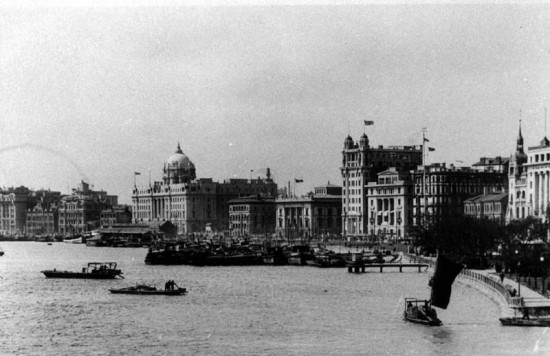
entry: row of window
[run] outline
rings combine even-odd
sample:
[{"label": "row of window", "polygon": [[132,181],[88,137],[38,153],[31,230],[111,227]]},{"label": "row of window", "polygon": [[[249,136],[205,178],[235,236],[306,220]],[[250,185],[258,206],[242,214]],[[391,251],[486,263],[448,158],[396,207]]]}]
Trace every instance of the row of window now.
[{"label": "row of window", "polygon": [[465,213],[470,214],[498,214],[502,212],[501,204],[488,203],[484,203],[483,206],[483,212],[482,209],[481,204],[465,204],[464,209],[465,207]]}]

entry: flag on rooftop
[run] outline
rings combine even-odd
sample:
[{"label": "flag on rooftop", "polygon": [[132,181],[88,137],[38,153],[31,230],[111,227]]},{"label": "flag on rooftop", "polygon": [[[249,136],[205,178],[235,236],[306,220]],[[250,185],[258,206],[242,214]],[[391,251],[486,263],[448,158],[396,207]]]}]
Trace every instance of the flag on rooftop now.
[{"label": "flag on rooftop", "polygon": [[435,148],[431,147],[428,147],[428,150],[431,151],[435,151]]},{"label": "flag on rooftop", "polygon": [[134,175],[141,175],[141,173],[139,172],[134,172]]},{"label": "flag on rooftop", "polygon": [[303,181],[303,179],[296,179],[295,177],[295,183],[302,183]]},{"label": "flag on rooftop", "polygon": [[364,120],[364,124],[367,126],[370,125],[374,125],[374,121],[366,120]]},{"label": "flag on rooftop", "polygon": [[424,142],[429,142],[429,140],[428,139],[424,137],[423,141],[424,139]]}]

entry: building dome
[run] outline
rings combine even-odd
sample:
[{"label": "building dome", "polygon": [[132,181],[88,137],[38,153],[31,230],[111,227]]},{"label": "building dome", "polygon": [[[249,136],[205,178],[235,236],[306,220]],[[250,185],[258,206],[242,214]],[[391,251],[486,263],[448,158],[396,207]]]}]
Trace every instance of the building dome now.
[{"label": "building dome", "polygon": [[183,152],[180,147],[179,142],[177,148],[177,149],[174,154],[168,157],[166,161],[166,165],[169,166],[179,167],[186,168],[194,167],[193,163],[190,160]]},{"label": "building dome", "polygon": [[168,157],[164,165],[164,173],[163,182],[169,184],[188,183],[196,178],[195,171],[195,166],[190,160],[183,152],[180,147],[179,142],[175,153]]}]

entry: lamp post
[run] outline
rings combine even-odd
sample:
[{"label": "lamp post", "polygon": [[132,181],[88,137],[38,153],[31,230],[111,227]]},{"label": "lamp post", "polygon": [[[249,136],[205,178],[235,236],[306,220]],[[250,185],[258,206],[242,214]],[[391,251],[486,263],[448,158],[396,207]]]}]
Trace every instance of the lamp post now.
[{"label": "lamp post", "polygon": [[519,297],[521,295],[520,293],[521,289],[520,276],[519,272],[520,266],[519,255],[519,251],[517,250],[515,250],[515,253],[517,257],[517,267],[516,272],[518,284],[518,292],[517,296]]},{"label": "lamp post", "polygon": [[541,256],[540,258],[542,270],[541,283],[542,284],[541,289],[541,294],[545,295],[545,285],[546,269],[544,263],[544,256]]}]

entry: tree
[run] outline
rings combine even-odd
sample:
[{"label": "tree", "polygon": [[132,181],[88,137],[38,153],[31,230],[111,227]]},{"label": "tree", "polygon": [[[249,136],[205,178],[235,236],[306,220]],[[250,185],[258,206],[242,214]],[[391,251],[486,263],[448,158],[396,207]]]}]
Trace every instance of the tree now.
[{"label": "tree", "polygon": [[416,244],[431,252],[435,252],[436,248],[441,253],[451,255],[470,266],[482,265],[486,265],[489,252],[493,250],[498,242],[505,233],[503,227],[495,221],[461,216],[453,216],[451,217],[445,217],[428,228],[420,227],[415,230]]}]

